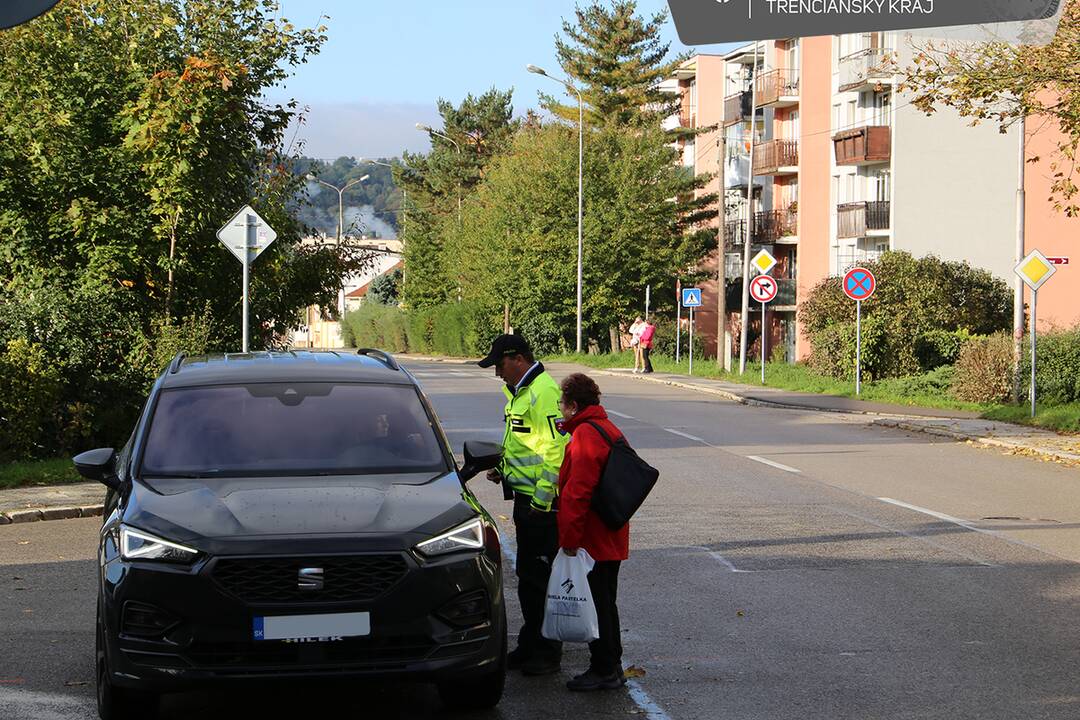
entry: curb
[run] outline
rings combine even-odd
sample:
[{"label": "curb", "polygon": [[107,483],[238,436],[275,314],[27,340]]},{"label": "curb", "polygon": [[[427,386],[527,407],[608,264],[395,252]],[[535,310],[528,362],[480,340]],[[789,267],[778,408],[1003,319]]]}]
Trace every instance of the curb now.
[{"label": "curb", "polygon": [[0,525],[6,525],[51,520],[83,518],[103,515],[103,505],[94,505],[90,506],[66,506],[10,510],[0,513]]},{"label": "curb", "polygon": [[1059,460],[1074,465],[1080,465],[1080,455],[1056,450],[1045,449],[997,438],[974,435],[944,428],[927,426],[882,418],[875,421],[871,424],[938,436],[961,442],[972,442],[991,447],[1009,450],[1019,450]]}]

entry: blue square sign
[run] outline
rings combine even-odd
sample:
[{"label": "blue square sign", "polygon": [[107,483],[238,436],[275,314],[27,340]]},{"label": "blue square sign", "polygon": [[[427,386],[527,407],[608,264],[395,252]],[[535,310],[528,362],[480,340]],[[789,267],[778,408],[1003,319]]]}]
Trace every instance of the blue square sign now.
[{"label": "blue square sign", "polygon": [[682,306],[685,308],[700,307],[702,304],[701,288],[684,288],[682,291]]}]

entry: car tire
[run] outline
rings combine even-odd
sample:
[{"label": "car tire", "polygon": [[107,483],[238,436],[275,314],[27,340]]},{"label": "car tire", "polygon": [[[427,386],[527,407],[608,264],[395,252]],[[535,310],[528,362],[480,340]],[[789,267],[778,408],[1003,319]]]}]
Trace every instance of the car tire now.
[{"label": "car tire", "polygon": [[484,674],[468,680],[440,683],[437,687],[441,700],[447,709],[455,711],[464,711],[483,710],[493,708],[500,702],[504,689],[507,670],[507,640],[504,621],[504,628],[499,659],[494,668]]},{"label": "car tire", "polygon": [[97,622],[95,656],[96,672],[96,693],[98,714],[101,720],[151,720],[157,716],[159,701],[158,695],[116,686],[111,681],[106,643],[104,639],[104,629],[99,605]]}]

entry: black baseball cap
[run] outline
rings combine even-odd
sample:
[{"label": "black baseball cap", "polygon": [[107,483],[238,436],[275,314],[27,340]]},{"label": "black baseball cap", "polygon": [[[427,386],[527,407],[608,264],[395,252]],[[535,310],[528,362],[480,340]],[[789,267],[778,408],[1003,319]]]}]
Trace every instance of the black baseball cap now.
[{"label": "black baseball cap", "polygon": [[477,363],[482,368],[489,368],[493,366],[502,358],[520,354],[525,355],[530,355],[532,351],[528,342],[522,337],[516,334],[502,334],[495,339],[487,356]]}]

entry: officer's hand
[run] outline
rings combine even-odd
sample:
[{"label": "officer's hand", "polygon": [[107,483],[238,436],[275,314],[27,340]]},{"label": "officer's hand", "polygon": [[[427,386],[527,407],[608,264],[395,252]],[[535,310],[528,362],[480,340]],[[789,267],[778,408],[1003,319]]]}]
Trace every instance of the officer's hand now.
[{"label": "officer's hand", "polygon": [[487,471],[486,478],[489,481],[495,484],[501,483],[503,478],[499,470],[497,469],[492,469]]}]

